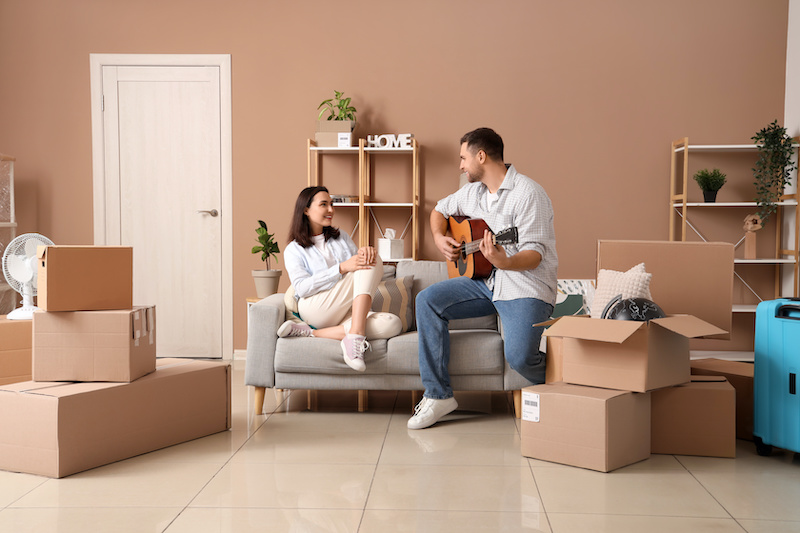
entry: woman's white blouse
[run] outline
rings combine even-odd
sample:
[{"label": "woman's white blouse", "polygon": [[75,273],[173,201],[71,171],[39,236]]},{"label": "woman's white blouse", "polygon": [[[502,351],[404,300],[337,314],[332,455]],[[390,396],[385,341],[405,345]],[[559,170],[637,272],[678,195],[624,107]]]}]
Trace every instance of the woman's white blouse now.
[{"label": "woman's white blouse", "polygon": [[328,240],[326,245],[337,261],[333,266],[328,267],[325,259],[319,249],[314,246],[304,248],[295,241],[290,242],[286,247],[283,254],[286,268],[297,298],[308,297],[333,287],[342,277],[339,271],[339,264],[347,260],[357,253],[358,249],[350,237],[346,232],[341,231],[339,238]]}]

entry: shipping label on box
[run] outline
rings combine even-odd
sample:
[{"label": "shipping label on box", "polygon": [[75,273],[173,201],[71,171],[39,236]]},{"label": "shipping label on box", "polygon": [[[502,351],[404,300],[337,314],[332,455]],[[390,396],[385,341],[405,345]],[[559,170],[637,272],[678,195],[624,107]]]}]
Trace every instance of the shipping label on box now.
[{"label": "shipping label on box", "polygon": [[651,415],[651,451],[656,454],[685,455],[720,457],[735,457],[736,437],[735,391],[723,376],[691,376],[691,383],[657,390],[651,393],[652,410]]},{"label": "shipping label on box", "polygon": [[606,472],[646,459],[650,456],[650,395],[560,383],[531,386],[523,389],[523,393],[538,395],[538,421],[521,420],[521,454],[527,457]]},{"label": "shipping label on box", "polygon": [[543,334],[548,337],[561,337],[563,345],[563,380],[569,383],[614,389],[641,392],[688,382],[690,377],[688,339],[724,333],[721,329],[698,318],[686,315],[679,315],[645,322],[597,319],[569,315],[538,325],[551,325]]},{"label": "shipping label on box", "polygon": [[32,320],[9,320],[4,316],[0,316],[0,385],[30,380],[32,373]]},{"label": "shipping label on box", "polygon": [[156,317],[154,305],[126,310],[54,312],[36,311],[33,321],[33,381],[97,381],[130,382],[156,370]]},{"label": "shipping label on box", "polygon": [[132,305],[133,256],[131,247],[119,246],[44,246],[38,248],[38,308],[47,311],[74,311],[130,309]]},{"label": "shipping label on box", "polygon": [[522,394],[521,418],[526,421],[535,422],[539,422],[540,417],[539,408],[539,400],[540,402],[539,394],[527,389],[523,389]]},{"label": "shipping label on box", "polygon": [[72,383],[26,382],[0,386],[0,469],[54,477],[61,477],[158,449],[229,429],[231,425],[230,363],[173,359],[160,359],[156,371],[131,383]]}]

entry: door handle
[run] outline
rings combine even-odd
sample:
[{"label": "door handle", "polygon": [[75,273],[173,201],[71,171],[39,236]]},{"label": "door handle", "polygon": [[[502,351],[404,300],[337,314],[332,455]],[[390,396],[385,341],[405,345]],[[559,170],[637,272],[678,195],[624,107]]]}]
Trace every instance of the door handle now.
[{"label": "door handle", "polygon": [[218,217],[219,213],[217,209],[212,209],[210,210],[198,210],[197,212],[201,214],[207,214],[213,217]]}]

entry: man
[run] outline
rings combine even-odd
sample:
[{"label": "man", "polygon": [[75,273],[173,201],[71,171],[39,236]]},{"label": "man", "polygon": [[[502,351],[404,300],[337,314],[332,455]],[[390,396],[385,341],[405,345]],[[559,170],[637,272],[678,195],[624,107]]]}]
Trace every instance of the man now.
[{"label": "man", "polygon": [[479,128],[464,135],[461,140],[460,169],[467,174],[469,183],[437,204],[430,216],[431,230],[437,248],[447,261],[455,260],[460,243],[447,235],[448,217],[457,215],[481,219],[495,232],[511,227],[518,228],[518,243],[501,246],[493,245],[491,233],[485,231],[479,250],[494,267],[489,279],[480,280],[458,277],[435,284],[420,292],[416,300],[416,319],[419,338],[419,366],[425,394],[408,423],[409,429],[423,429],[435,424],[439,419],[456,409],[457,403],[453,396],[448,369],[450,355],[448,325],[450,320],[488,315],[498,313],[503,327],[505,357],[511,367],[532,383],[544,383],[545,356],[538,351],[543,328],[532,328],[533,324],[547,320],[552,313],[556,295],[557,259],[551,202],[541,186],[504,162],[502,138],[490,128]]}]

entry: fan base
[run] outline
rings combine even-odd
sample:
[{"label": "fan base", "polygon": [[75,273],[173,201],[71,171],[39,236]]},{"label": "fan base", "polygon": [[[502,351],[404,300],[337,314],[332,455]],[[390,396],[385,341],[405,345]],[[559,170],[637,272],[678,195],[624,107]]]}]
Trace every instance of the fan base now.
[{"label": "fan base", "polygon": [[7,315],[7,319],[12,320],[32,320],[34,312],[38,310],[38,307],[34,306],[24,306],[14,310]]}]

